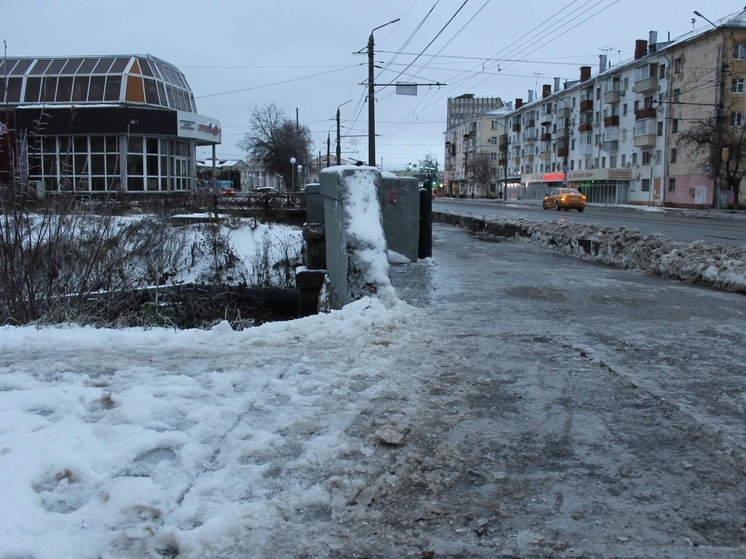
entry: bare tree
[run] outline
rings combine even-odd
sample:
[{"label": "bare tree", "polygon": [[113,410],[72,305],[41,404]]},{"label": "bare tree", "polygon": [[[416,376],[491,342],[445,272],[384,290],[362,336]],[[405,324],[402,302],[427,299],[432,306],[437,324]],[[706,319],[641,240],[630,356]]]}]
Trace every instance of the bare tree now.
[{"label": "bare tree", "polygon": [[[250,129],[238,143],[238,147],[246,151],[250,159],[263,165],[267,172],[280,174],[284,179],[286,185],[292,185],[295,171],[289,160],[294,157],[298,164],[308,167],[312,159],[311,154],[313,145],[311,131],[307,126],[298,124],[285,116],[284,112],[273,103],[260,108],[256,107],[252,110],[250,122]],[[295,184],[299,188],[301,184]]]},{"label": "bare tree", "polygon": [[731,125],[725,125],[713,118],[695,122],[691,127],[679,134],[677,145],[687,150],[694,159],[698,166],[709,165],[712,170],[720,169],[720,178],[724,180],[728,189],[734,193],[735,208],[739,209],[740,184],[746,173],[746,123],[741,123],[737,126]]},{"label": "bare tree", "polygon": [[485,193],[486,197],[495,197],[495,192],[494,174],[495,170],[494,164],[489,154],[477,154],[469,159],[467,171]]}]

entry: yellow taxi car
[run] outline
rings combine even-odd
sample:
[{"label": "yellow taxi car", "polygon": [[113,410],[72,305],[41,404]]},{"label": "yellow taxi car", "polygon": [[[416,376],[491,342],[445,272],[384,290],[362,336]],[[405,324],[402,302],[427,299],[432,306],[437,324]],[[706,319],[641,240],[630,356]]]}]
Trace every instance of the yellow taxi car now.
[{"label": "yellow taxi car", "polygon": [[561,188],[553,188],[544,198],[542,202],[542,209],[554,208],[558,211],[561,209],[567,210],[573,208],[581,212],[584,210],[586,203],[586,197],[575,188],[559,187]]}]

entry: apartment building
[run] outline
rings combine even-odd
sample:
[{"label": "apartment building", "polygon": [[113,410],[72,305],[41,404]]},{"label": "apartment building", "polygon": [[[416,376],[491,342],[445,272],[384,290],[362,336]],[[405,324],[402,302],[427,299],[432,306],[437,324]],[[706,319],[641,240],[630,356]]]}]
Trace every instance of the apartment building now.
[{"label": "apartment building", "polygon": [[498,198],[502,189],[500,185],[503,177],[500,156],[500,140],[505,134],[504,115],[511,110],[510,106],[498,109],[485,111],[459,123],[449,129],[445,134],[446,151],[444,162],[444,183],[445,195],[449,196]]},{"label": "apartment building", "polygon": [[[578,79],[561,85],[559,80],[543,85],[540,96],[529,90],[528,100],[516,99],[514,106],[499,113],[506,136],[498,140],[499,179],[504,181],[508,198],[539,199],[552,187],[568,184],[581,190],[592,203],[687,207],[726,207],[746,201],[739,188],[740,178],[736,164],[746,149],[746,11],[720,20],[714,27],[697,30],[673,40],[660,41],[657,32],[651,31],[647,39],[635,40],[634,58],[612,66],[602,54],[595,74],[590,66],[581,66]],[[470,152],[471,129],[446,131],[446,152],[451,158],[451,175],[458,179],[465,171],[465,161],[458,155]],[[710,125],[715,140],[698,144],[684,141],[690,131]],[[510,176],[518,176],[520,181],[511,181]],[[740,161],[742,174],[746,159]],[[477,119],[469,123],[474,129]]]}]

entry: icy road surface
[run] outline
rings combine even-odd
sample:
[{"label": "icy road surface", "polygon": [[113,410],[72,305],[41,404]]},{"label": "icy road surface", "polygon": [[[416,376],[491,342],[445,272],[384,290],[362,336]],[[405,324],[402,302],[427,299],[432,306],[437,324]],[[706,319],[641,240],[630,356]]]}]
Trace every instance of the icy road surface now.
[{"label": "icy road surface", "polygon": [[745,391],[745,298],[581,260],[519,241],[481,240],[456,227],[434,226],[434,261],[393,267],[392,280],[400,297],[412,304],[386,310],[376,301],[362,300],[339,312],[232,333],[223,323],[212,331],[51,329],[21,328],[0,330],[0,472],[0,555],[3,559],[409,558],[494,558],[741,559],[746,556]]}]

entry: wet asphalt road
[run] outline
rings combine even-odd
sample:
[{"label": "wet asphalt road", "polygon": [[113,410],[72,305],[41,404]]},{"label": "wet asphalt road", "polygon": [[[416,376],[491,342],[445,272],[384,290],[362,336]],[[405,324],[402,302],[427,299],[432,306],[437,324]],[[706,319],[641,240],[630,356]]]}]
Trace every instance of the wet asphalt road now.
[{"label": "wet asphalt road", "polygon": [[[571,258],[518,240],[503,241],[473,236],[461,228],[434,225],[433,262],[394,267],[390,275],[400,297],[423,310],[435,341],[431,348],[413,348],[412,365],[423,377],[421,394],[412,395],[426,411],[410,420],[414,426],[405,445],[377,458],[377,467],[399,479],[396,491],[380,491],[362,514],[349,511],[361,543],[384,532],[397,556],[416,557],[422,551],[433,551],[436,557],[615,558],[746,558],[746,391],[745,298]],[[370,549],[370,556],[389,556],[380,541]]]}]

